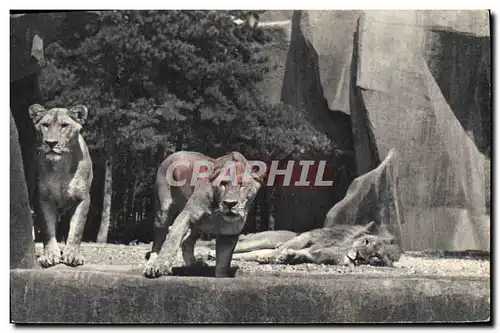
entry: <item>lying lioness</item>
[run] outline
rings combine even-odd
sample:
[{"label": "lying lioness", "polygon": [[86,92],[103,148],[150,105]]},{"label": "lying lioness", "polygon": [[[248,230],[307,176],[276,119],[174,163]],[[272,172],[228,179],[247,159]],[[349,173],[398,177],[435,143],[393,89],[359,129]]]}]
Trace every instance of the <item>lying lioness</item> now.
[{"label": "lying lioness", "polygon": [[303,233],[298,235],[289,231],[267,231],[255,234],[240,241],[235,248],[233,258],[237,260],[256,261],[263,263],[296,264],[303,263],[309,263],[353,266],[363,264],[393,267],[393,262],[399,260],[402,251],[396,243],[395,238],[384,228],[379,228],[373,220],[366,225],[336,225],[331,228],[322,228]]},{"label": "lying lioness", "polygon": [[[216,277],[227,277],[235,245],[246,222],[250,207],[261,185],[261,179],[253,176],[245,177],[247,161],[243,155],[237,152],[233,152],[218,159],[213,159],[197,152],[180,151],[171,155],[161,164],[157,173],[156,184],[156,216],[154,226],[154,239],[151,253],[147,255],[148,260],[143,273],[146,277],[154,278],[171,273],[171,266],[180,248],[182,253],[186,266],[204,264],[194,258],[194,246],[201,233],[209,233],[216,236],[216,264],[215,273]],[[214,164],[213,172],[204,177],[199,178],[195,186],[191,186],[191,179],[198,175],[193,173],[198,171],[194,167],[197,161],[208,161]],[[220,170],[232,170],[224,168],[227,162],[233,162],[233,170],[236,174],[234,183],[223,179],[226,174]],[[186,180],[184,185],[172,186],[170,176],[175,182]],[[174,165],[178,165],[173,169],[173,173],[169,173]],[[169,230],[172,219],[174,221]]]}]

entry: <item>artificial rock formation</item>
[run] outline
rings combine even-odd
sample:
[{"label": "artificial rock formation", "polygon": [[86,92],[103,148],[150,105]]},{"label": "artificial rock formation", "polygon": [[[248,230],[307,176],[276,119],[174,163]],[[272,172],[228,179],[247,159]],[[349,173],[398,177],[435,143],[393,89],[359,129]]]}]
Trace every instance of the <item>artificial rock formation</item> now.
[{"label": "artificial rock formation", "polygon": [[[488,136],[484,129],[491,111],[488,101],[489,91],[489,49],[483,42],[489,40],[489,18],[487,11],[295,11],[292,20],[291,39],[282,91],[283,102],[304,107],[312,123],[322,129],[338,142],[345,136],[337,123],[329,120],[330,109],[350,115],[358,176],[374,170],[394,147],[398,154],[396,166],[398,177],[396,185],[400,204],[403,243],[406,250],[419,250],[429,248],[452,250],[476,249],[489,250],[489,218],[486,214],[486,178],[484,173],[485,155],[481,154],[478,147],[487,153]],[[444,46],[468,40],[469,46],[460,45],[456,47],[452,58],[444,61]],[[436,31],[443,31],[456,37],[436,38]]]}]

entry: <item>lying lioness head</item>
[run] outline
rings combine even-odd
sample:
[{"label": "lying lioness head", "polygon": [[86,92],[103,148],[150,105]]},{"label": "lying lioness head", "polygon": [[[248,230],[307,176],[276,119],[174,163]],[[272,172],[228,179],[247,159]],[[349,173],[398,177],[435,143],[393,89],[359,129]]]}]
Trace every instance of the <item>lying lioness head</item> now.
[{"label": "lying lioness head", "polygon": [[355,265],[366,264],[392,267],[394,262],[398,261],[401,255],[401,251],[394,237],[387,237],[367,234],[355,239],[344,260],[344,264],[351,265]]},{"label": "lying lioness head", "polygon": [[69,109],[63,108],[54,108],[47,110],[42,106],[38,104],[34,104],[29,109],[29,113],[34,123],[38,138],[37,142],[39,151],[44,155],[46,159],[56,161],[60,159],[62,155],[71,152],[71,146],[78,144],[79,136],[81,130],[87,118],[88,112],[86,106],[78,105]]}]

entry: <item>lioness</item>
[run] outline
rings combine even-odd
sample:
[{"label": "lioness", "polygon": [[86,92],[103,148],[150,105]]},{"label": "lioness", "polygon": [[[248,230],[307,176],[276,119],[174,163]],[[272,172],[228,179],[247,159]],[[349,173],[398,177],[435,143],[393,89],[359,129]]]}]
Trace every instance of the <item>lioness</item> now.
[{"label": "lioness", "polygon": [[[247,159],[236,151],[217,159],[213,159],[197,152],[179,151],[166,158],[159,168],[156,179],[156,216],[154,225],[155,233],[152,250],[143,273],[146,277],[154,278],[171,273],[171,267],[180,247],[186,265],[191,266],[204,263],[196,260],[194,254],[194,246],[201,233],[209,233],[216,236],[216,260],[215,277],[228,277],[228,271],[232,259],[233,251],[239,236],[246,222],[249,210],[262,183],[261,179],[250,174],[247,170]],[[202,161],[212,162],[213,172],[207,169],[203,172],[204,176],[198,174],[199,168],[195,168]],[[175,181],[186,181],[183,185],[172,186],[169,177]],[[234,177],[234,182],[223,178],[227,177],[227,173],[221,170],[229,171]],[[190,182],[192,178],[197,179],[195,186]],[[169,230],[171,220],[174,221]]]},{"label": "lioness", "polygon": [[253,236],[239,242],[235,250],[234,259],[241,260],[277,263],[284,264],[314,263],[319,264],[344,265],[354,266],[362,264],[367,264],[392,267],[394,262],[400,259],[401,251],[394,238],[385,228],[378,227],[376,222],[372,221],[366,225],[335,225],[330,228],[319,228],[298,235],[285,231],[267,231]]},{"label": "lioness", "polygon": [[[29,107],[29,114],[36,128],[38,149],[35,161],[35,191],[31,200],[43,238],[44,250],[38,261],[42,267],[49,267],[61,263],[72,266],[83,265],[84,261],[83,257],[80,253],[80,245],[90,203],[90,191],[93,175],[91,159],[87,146],[80,132],[87,118],[88,112],[86,106],[78,105],[69,109],[63,108],[53,108],[49,110],[38,104]],[[56,237],[58,221],[62,213],[71,215],[66,244],[62,252],[59,248]]]}]

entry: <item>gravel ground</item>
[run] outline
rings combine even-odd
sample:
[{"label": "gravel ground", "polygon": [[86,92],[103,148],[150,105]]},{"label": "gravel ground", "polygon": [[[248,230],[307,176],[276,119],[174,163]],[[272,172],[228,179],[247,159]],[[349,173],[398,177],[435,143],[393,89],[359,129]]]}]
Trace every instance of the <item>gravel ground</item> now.
[{"label": "gravel ground", "polygon": [[[261,264],[255,262],[233,261],[232,266],[238,266],[240,270],[244,271],[274,273],[303,273],[326,274],[365,274],[398,275],[432,275],[453,276],[490,277],[490,262],[489,258],[478,259],[473,257],[454,258],[444,257],[442,253],[421,253],[414,252],[403,254],[398,262],[395,262],[395,268],[365,266],[351,267],[309,264],[289,265]],[[99,265],[122,265],[143,266],[145,262],[144,256],[151,248],[150,244],[132,245],[122,245],[106,244],[84,243],[82,249],[86,264]],[[196,254],[202,257],[206,256],[206,250],[201,247],[196,249]],[[37,242],[36,247],[37,256],[42,253],[42,244]],[[180,253],[174,266],[182,266],[183,262]],[[216,265],[214,260],[205,260],[210,266]]]}]

